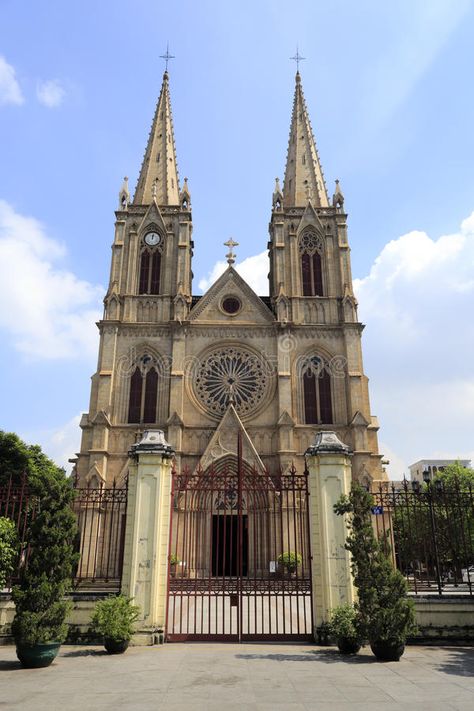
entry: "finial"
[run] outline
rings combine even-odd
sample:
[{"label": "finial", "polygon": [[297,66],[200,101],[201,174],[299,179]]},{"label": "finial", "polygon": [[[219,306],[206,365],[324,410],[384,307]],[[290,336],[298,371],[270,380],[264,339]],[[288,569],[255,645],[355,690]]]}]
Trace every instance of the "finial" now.
[{"label": "finial", "polygon": [[300,81],[299,66],[300,61],[302,61],[306,59],[306,58],[299,54],[298,44],[297,47],[295,56],[290,58],[291,60],[295,61],[297,66],[296,81],[298,82]]},{"label": "finial", "polygon": [[167,76],[168,72],[168,63],[170,59],[174,59],[175,57],[176,56],[170,54],[169,51],[169,44],[167,41],[167,45],[166,52],[164,55],[160,55],[160,58],[163,58],[165,61],[165,76]]},{"label": "finial", "polygon": [[338,178],[335,181],[335,191],[333,197],[333,207],[335,207],[342,212],[344,204],[344,196],[341,190]]},{"label": "finial", "polygon": [[128,185],[128,178],[126,175],[123,180],[122,186],[119,195],[119,209],[126,210],[130,201],[130,197]]},{"label": "finial", "polygon": [[236,255],[233,252],[233,248],[239,245],[239,243],[235,242],[231,237],[227,242],[223,243],[224,245],[225,246],[229,248],[229,252],[226,254],[226,258],[229,265],[235,264],[234,263],[236,259]]}]

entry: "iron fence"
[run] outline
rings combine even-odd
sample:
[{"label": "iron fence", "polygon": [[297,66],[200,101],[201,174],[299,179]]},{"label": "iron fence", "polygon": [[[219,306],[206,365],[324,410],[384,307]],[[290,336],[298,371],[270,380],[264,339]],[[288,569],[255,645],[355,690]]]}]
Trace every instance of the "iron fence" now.
[{"label": "iron fence", "polygon": [[421,485],[416,482],[405,482],[401,490],[387,484],[382,484],[373,492],[374,504],[372,510],[375,530],[390,552],[397,567],[406,577],[410,591],[414,594],[445,596],[451,594],[457,595],[474,596],[474,493],[472,488],[446,484],[438,482]]},{"label": "iron fence", "polygon": [[[74,487],[75,494],[72,506],[77,518],[77,532],[75,544],[80,555],[74,574],[73,585],[83,590],[94,589],[120,590],[122,572],[126,514],[128,491],[127,483],[119,488],[115,483],[110,487]],[[7,583],[9,588],[18,578],[21,568],[27,565],[30,552],[27,532],[29,524],[41,507],[41,500],[30,493],[26,476],[22,476],[19,483],[14,485],[11,478],[7,485],[0,487],[0,515],[11,519],[15,523],[21,545],[16,568],[11,578]]]}]

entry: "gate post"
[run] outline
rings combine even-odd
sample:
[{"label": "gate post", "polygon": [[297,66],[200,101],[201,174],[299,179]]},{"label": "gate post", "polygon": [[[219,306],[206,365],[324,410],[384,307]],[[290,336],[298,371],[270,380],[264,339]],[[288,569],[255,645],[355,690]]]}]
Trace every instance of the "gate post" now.
[{"label": "gate post", "polygon": [[352,604],[354,600],[354,590],[350,567],[350,557],[344,546],[347,534],[345,517],[334,514],[333,506],[342,494],[349,494],[351,485],[351,454],[349,448],[340,441],[335,432],[317,432],[314,444],[305,452],[309,474],[309,507],[312,562],[312,590],[315,627],[319,627],[322,622],[328,621],[331,609],[341,604],[347,603]]},{"label": "gate post", "polygon": [[153,635],[155,629],[165,627],[167,588],[169,535],[170,523],[170,503],[173,449],[165,440],[163,430],[147,430],[139,443],[132,446],[129,453],[131,460],[129,470],[129,483],[122,580],[122,590],[125,594],[134,598],[134,603],[141,606],[140,631]]}]

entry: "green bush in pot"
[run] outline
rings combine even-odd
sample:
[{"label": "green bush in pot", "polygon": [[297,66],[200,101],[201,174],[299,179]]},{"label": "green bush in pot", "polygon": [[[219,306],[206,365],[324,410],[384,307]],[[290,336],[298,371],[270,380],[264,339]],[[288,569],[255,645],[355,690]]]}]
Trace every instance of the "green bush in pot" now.
[{"label": "green bush in pot", "polygon": [[98,602],[96,606],[92,617],[91,624],[92,630],[103,637],[106,650],[111,654],[123,653],[127,648],[135,630],[134,626],[140,614],[140,607],[132,604],[132,599],[121,594],[120,595],[108,597]]},{"label": "green bush in pot", "polygon": [[352,487],[349,497],[343,495],[334,508],[338,515],[348,514],[349,534],[346,541],[346,548],[351,554],[353,579],[358,593],[358,600],[355,606],[359,617],[360,631],[363,638],[369,640],[372,650],[377,658],[382,661],[398,661],[403,652],[407,637],[416,632],[414,603],[407,598],[407,584],[403,576],[393,565],[386,552],[387,542],[383,545],[375,536],[372,521],[373,497],[356,482]]},{"label": "green bush in pot", "polygon": [[331,636],[336,639],[339,650],[342,654],[353,654],[358,652],[361,646],[362,640],[360,630],[359,619],[357,611],[352,605],[345,604],[334,608],[331,612],[329,626]]}]

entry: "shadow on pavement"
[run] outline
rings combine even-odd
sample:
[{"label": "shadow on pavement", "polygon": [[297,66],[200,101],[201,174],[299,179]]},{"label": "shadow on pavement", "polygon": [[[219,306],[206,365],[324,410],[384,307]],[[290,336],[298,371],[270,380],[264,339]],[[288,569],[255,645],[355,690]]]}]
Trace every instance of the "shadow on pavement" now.
[{"label": "shadow on pavement", "polygon": [[99,656],[110,656],[105,649],[80,649],[82,650],[77,650],[66,652],[61,652],[61,657],[76,657]]},{"label": "shadow on pavement", "polygon": [[9,671],[22,670],[23,668],[19,661],[15,659],[16,660],[0,660],[0,672],[3,671]]},{"label": "shadow on pavement", "polygon": [[437,670],[447,674],[470,677],[474,676],[474,648],[444,647],[444,652],[449,653],[449,657],[445,660],[437,665]]},{"label": "shadow on pavement", "polygon": [[237,654],[235,658],[244,659],[265,659],[273,661],[318,662],[328,663],[327,664],[344,662],[357,665],[378,663],[375,657],[364,654],[348,655],[343,655],[337,649],[332,648],[328,649],[315,649],[309,650],[303,654],[278,653],[272,654]]}]

